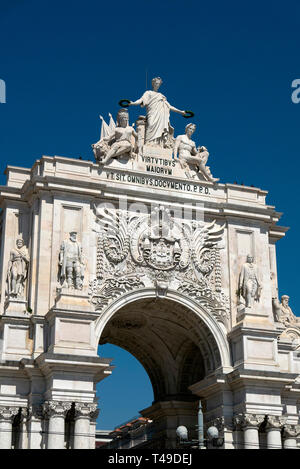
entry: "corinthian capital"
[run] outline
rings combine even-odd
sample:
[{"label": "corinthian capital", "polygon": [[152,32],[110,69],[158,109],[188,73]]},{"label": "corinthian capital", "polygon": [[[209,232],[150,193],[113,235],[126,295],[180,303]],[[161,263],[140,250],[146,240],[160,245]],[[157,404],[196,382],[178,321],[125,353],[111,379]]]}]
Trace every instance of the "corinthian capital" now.
[{"label": "corinthian capital", "polygon": [[8,420],[8,421],[12,419],[19,413],[19,407],[1,406],[0,407],[0,420]]},{"label": "corinthian capital", "polygon": [[63,401],[46,401],[43,405],[43,410],[45,415],[49,418],[53,416],[65,416],[67,412],[71,409],[72,404],[71,402]]},{"label": "corinthian capital", "polygon": [[300,425],[290,424],[285,424],[284,426],[283,437],[286,438],[296,438],[300,433]]},{"label": "corinthian capital", "polygon": [[79,418],[84,417],[93,419],[97,418],[99,411],[97,408],[97,403],[88,403],[78,402],[76,403],[75,404],[75,418]]},{"label": "corinthian capital", "polygon": [[286,417],[270,415],[267,417],[266,424],[266,430],[273,429],[281,429],[286,421],[287,418]]},{"label": "corinthian capital", "polygon": [[264,415],[254,414],[246,413],[241,415],[240,425],[243,427],[251,427],[255,428],[259,426],[263,421],[265,417]]}]

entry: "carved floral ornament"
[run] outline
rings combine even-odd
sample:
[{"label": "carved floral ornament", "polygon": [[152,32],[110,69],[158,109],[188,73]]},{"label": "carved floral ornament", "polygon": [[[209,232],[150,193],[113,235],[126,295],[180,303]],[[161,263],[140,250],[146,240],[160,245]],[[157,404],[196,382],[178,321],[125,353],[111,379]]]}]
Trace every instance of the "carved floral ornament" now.
[{"label": "carved floral ornament", "polygon": [[223,241],[224,226],[217,225],[215,221],[206,224],[198,221],[175,220],[169,210],[163,207],[158,207],[150,214],[138,214],[106,207],[100,205],[94,208],[97,228],[97,278],[90,282],[89,289],[91,300],[95,307],[96,311],[102,311],[115,299],[128,292],[148,287],[156,288],[157,296],[166,296],[168,290],[176,290],[182,294],[194,300],[205,308],[227,327],[229,319],[229,303],[221,288],[221,274],[220,251],[223,247]]},{"label": "carved floral ornament", "polygon": [[0,421],[3,420],[7,420],[9,421],[13,419],[19,412],[19,407],[5,406],[0,406]]}]

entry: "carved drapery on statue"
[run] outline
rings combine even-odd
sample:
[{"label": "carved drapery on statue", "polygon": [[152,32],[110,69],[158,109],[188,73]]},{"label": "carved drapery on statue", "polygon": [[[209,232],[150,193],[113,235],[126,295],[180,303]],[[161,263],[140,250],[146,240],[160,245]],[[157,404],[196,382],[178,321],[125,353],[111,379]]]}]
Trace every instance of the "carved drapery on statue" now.
[{"label": "carved drapery on statue", "polygon": [[254,257],[248,254],[246,263],[242,267],[239,280],[239,296],[245,303],[246,308],[252,308],[255,301],[259,302],[262,288],[259,278],[258,270],[257,266],[254,262]]},{"label": "carved drapery on statue", "polygon": [[28,273],[29,261],[29,256],[28,251],[26,247],[22,238],[18,238],[16,241],[16,247],[10,251],[10,255],[7,272],[6,285],[6,295],[7,297],[23,299],[25,298],[25,287]]},{"label": "carved drapery on statue", "polygon": [[132,214],[126,211],[110,209],[100,206],[95,208],[96,221],[98,226],[97,265],[97,278],[90,282],[90,298],[97,311],[101,311],[114,299],[128,292],[146,287],[156,287],[157,296],[166,296],[168,289],[178,291],[183,295],[193,299],[206,309],[227,327],[229,319],[229,307],[228,300],[223,293],[221,287],[221,273],[220,252],[224,228],[217,225],[215,221],[208,224],[193,221],[175,220],[169,211],[162,207],[158,207],[150,214]]},{"label": "carved drapery on statue", "polygon": [[106,124],[102,116],[99,117],[102,119],[102,124],[100,140],[96,143],[92,145],[93,150],[96,160],[102,165],[109,163],[111,159],[116,158],[123,157],[126,155],[130,158],[134,157],[135,141],[138,137],[133,127],[129,125],[129,120],[128,111],[125,109],[119,109],[117,117],[117,124],[116,126],[111,116],[109,126]]},{"label": "carved drapery on statue", "polygon": [[[144,163],[150,163],[152,158],[168,160],[176,165],[176,176],[185,178],[211,182],[215,184],[220,179],[214,178],[207,163],[209,153],[204,146],[196,148],[195,142],[190,139],[197,125],[191,123],[186,126],[185,135],[178,135],[175,140],[174,128],[170,125],[170,111],[175,112],[186,118],[194,116],[193,111],[184,111],[176,108],[170,104],[165,96],[158,91],[162,83],[162,79],[157,77],[152,79],[152,90],[145,91],[141,98],[135,101],[126,99],[120,100],[119,105],[123,107],[118,111],[116,125],[110,113],[109,125],[100,115],[102,122],[100,140],[92,145],[93,150],[96,161],[102,166],[112,165],[121,168],[114,160],[118,160],[126,169],[151,172]],[[129,114],[127,108],[130,106],[140,106],[146,109],[146,116],[138,116],[135,123],[136,132],[129,122]]]}]

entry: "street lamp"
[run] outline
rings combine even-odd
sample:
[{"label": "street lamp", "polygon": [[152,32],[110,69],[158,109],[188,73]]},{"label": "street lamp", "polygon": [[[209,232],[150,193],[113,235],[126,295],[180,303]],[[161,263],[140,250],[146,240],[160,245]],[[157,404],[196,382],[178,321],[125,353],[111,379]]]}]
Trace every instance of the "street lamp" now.
[{"label": "street lamp", "polygon": [[208,438],[204,439],[203,417],[202,406],[201,401],[199,401],[198,414],[198,423],[197,427],[198,435],[198,439],[188,441],[188,429],[184,426],[179,426],[176,430],[176,434],[180,440],[180,444],[185,447],[189,447],[192,449],[203,449],[207,448],[207,443],[210,442],[213,447],[219,447],[223,446],[224,442],[224,438],[220,438],[218,429],[214,426],[209,427],[207,431],[207,437]]}]

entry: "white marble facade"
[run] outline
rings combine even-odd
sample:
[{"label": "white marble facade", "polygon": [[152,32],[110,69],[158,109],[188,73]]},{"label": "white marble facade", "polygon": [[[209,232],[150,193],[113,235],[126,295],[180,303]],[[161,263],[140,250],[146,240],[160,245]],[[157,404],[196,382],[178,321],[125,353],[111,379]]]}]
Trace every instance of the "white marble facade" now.
[{"label": "white marble facade", "polygon": [[[113,372],[109,359],[97,356],[97,344],[109,342],[124,347],[138,358],[148,373],[153,385],[155,402],[141,413],[157,423],[157,439],[168,448],[174,447],[175,428],[181,424],[192,428],[196,422],[198,397],[203,401],[205,427],[215,423],[225,439],[224,448],[296,448],[299,433],[300,375],[300,328],[296,321],[281,320],[277,290],[276,242],[285,235],[286,229],[277,225],[281,214],[266,203],[267,192],[257,188],[221,183],[200,170],[189,173],[179,160],[172,157],[175,139],[169,126],[169,134],[149,143],[145,142],[145,120],[139,118],[134,139],[132,134],[118,158],[102,162],[102,142],[94,150],[97,161],[93,162],[57,156],[44,156],[29,169],[9,166],[6,171],[7,184],[0,187],[1,218],[0,441],[0,448],[93,448],[98,405],[95,395],[96,384]],[[19,294],[12,294],[12,274],[22,287]],[[15,252],[17,239],[22,252]],[[285,303],[280,309],[289,314]]]}]

